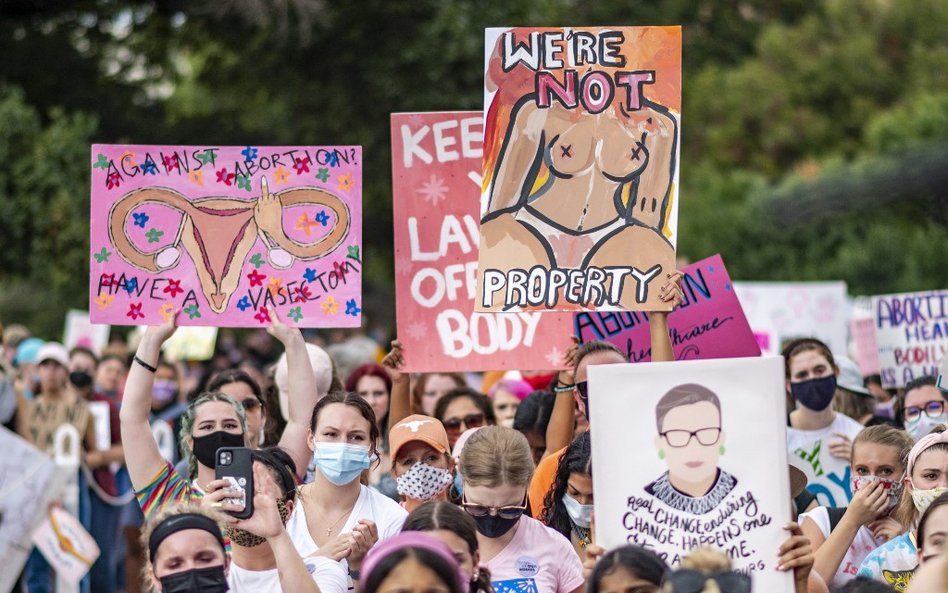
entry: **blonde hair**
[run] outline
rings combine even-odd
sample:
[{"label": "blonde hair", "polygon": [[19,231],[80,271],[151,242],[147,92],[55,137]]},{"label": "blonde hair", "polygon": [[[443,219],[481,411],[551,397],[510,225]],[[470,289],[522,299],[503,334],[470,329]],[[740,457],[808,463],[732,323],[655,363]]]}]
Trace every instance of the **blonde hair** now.
[{"label": "blonde hair", "polygon": [[[174,516],[188,514],[201,515],[209,518],[216,522],[218,526],[222,525],[222,516],[197,504],[179,504],[166,507],[146,520],[142,528],[140,539],[141,546],[144,551],[144,564],[142,570],[142,582],[147,583],[150,591],[157,592],[152,577],[154,569],[149,552],[149,541],[153,532],[161,523]],[[225,551],[225,564],[227,556]]]},{"label": "blonde hair", "polygon": [[528,486],[532,478],[534,467],[533,457],[529,444],[523,434],[510,428],[498,426],[489,426],[479,430],[472,434],[462,449],[460,460],[460,470],[464,484],[472,486],[483,486],[494,487],[502,485]]},{"label": "blonde hair", "polygon": [[875,425],[861,430],[853,440],[852,449],[854,454],[856,445],[860,443],[872,443],[891,447],[897,450],[899,462],[905,472],[909,454],[914,444],[910,435],[904,430],[888,425]]},{"label": "blonde hair", "polygon": [[179,435],[179,443],[181,450],[186,453],[188,461],[188,475],[191,480],[197,479],[198,462],[187,440],[193,438],[192,431],[197,415],[197,409],[204,404],[214,401],[224,402],[232,406],[238,416],[241,429],[245,442],[245,446],[251,445],[247,439],[249,438],[245,411],[242,404],[238,402],[233,398],[221,392],[207,392],[202,394],[190,403],[185,411],[181,416],[181,425]]},{"label": "blonde hair", "polygon": [[[914,503],[911,493],[908,488],[903,488],[898,507],[894,513],[892,514],[905,530],[913,529],[920,517],[920,515]],[[929,451],[948,451],[948,443],[934,443],[919,453],[918,457]],[[942,424],[933,428],[929,434],[938,434],[946,431],[947,426]],[[911,480],[911,476],[908,472],[915,468],[909,468],[906,463],[906,477]]]}]

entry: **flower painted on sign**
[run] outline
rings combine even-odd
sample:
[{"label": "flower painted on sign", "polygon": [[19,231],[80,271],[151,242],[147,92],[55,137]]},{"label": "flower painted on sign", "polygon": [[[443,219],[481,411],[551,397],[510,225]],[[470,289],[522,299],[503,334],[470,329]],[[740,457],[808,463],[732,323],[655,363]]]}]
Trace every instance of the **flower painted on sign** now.
[{"label": "flower painted on sign", "polygon": [[184,291],[180,286],[180,280],[168,279],[168,285],[164,288],[163,292],[169,294],[171,298],[175,298],[179,293],[183,293]]},{"label": "flower painted on sign", "polygon": [[104,246],[98,253],[93,254],[94,257],[97,263],[107,263],[111,254]]},{"label": "flower painted on sign", "polygon": [[126,315],[132,319],[133,321],[139,318],[144,318],[144,315],[141,311],[142,307],[142,303],[141,302],[137,303],[130,303],[129,310]]},{"label": "flower painted on sign", "polygon": [[297,300],[302,300],[306,301],[311,299],[311,292],[308,287],[308,285],[304,283],[299,287],[294,289],[293,292],[294,298]]},{"label": "flower painted on sign", "polygon": [[299,322],[303,317],[300,306],[297,306],[289,311],[287,315],[292,320],[296,323],[300,323]]},{"label": "flower painted on sign", "polygon": [[169,321],[173,317],[174,309],[174,305],[171,303],[165,303],[158,311],[165,322]]},{"label": "flower painted on sign", "polygon": [[326,211],[321,211],[315,215],[314,220],[320,224],[325,227],[328,223],[329,217]]},{"label": "flower painted on sign", "polygon": [[107,169],[109,164],[109,159],[105,155],[100,153],[97,157],[97,160],[93,163],[92,168],[105,169]]},{"label": "flower painted on sign", "polygon": [[334,151],[327,153],[326,158],[327,164],[331,167],[335,167],[339,165],[337,153]]},{"label": "flower painted on sign", "polygon": [[276,277],[271,277],[268,286],[268,290],[272,296],[276,296],[281,293],[283,281],[282,278]]},{"label": "flower painted on sign", "polygon": [[236,183],[238,188],[244,189],[249,192],[251,191],[251,182],[249,174],[242,174],[236,176]]},{"label": "flower painted on sign", "polygon": [[330,177],[328,168],[318,168],[318,172],[315,176],[316,178],[324,183],[326,183]]},{"label": "flower painted on sign", "polygon": [[176,168],[180,171],[179,161],[177,155],[164,156],[163,163],[166,170],[170,172],[171,170]]},{"label": "flower painted on sign", "polygon": [[250,162],[254,161],[257,157],[258,153],[258,149],[247,146],[241,153],[245,158],[245,162]]},{"label": "flower painted on sign", "polygon": [[222,168],[216,172],[217,178],[217,182],[221,183],[221,182],[228,186],[231,186],[235,177],[234,173],[229,173],[226,168]]},{"label": "flower painted on sign", "polygon": [[209,163],[213,166],[216,160],[216,156],[213,149],[208,149],[203,152],[196,155],[194,157],[204,165],[206,165]]},{"label": "flower painted on sign", "polygon": [[157,166],[154,161],[146,156],[146,160],[141,167],[143,174],[157,175]]},{"label": "flower painted on sign", "polygon": [[252,306],[248,296],[244,296],[238,301],[237,305],[238,309],[242,312],[246,311],[246,310]]},{"label": "flower painted on sign", "polygon": [[262,286],[263,281],[267,276],[264,274],[260,274],[256,269],[246,276],[250,281],[250,287],[258,286]]},{"label": "flower painted on sign", "polygon": [[120,186],[121,182],[121,176],[116,172],[112,172],[114,173],[109,174],[107,178],[107,188],[112,189]]},{"label": "flower painted on sign", "polygon": [[333,270],[330,274],[334,274],[341,280],[345,281],[346,275],[350,270],[348,268],[343,262],[338,262],[333,262]]},{"label": "flower painted on sign", "polygon": [[311,163],[310,157],[304,157],[302,158],[296,158],[294,166],[298,175],[301,175],[310,171],[309,166]]},{"label": "flower painted on sign", "polygon": [[355,299],[349,299],[346,303],[346,309],[345,313],[354,317],[358,316],[361,311],[362,310],[358,307]]},{"label": "flower painted on sign", "polygon": [[316,226],[317,223],[314,221],[309,219],[308,213],[304,213],[300,215],[300,216],[295,226],[295,230],[303,230],[308,237],[311,233],[312,227]]},{"label": "flower painted on sign", "polygon": [[334,315],[338,312],[339,303],[331,295],[320,305],[325,314]]},{"label": "flower painted on sign", "polygon": [[395,264],[395,268],[396,274],[401,275],[407,274],[411,272],[413,267],[413,264],[409,258],[397,258]]},{"label": "flower painted on sign", "polygon": [[114,282],[114,274],[105,274],[103,273],[100,278],[100,286],[111,287]]},{"label": "flower painted on sign", "polygon": [[133,277],[127,280],[124,288],[130,296],[137,290],[138,286],[138,282],[137,277]]},{"label": "flower painted on sign", "polygon": [[417,341],[425,338],[428,334],[428,330],[425,324],[421,322],[417,321],[410,324],[408,328],[408,334],[410,338]]},{"label": "flower painted on sign", "polygon": [[317,276],[317,272],[315,269],[307,268],[304,273],[303,276],[306,281],[311,283],[316,281]]},{"label": "flower painted on sign", "polygon": [[182,310],[188,315],[190,319],[201,318],[201,313],[197,304],[193,304]]},{"label": "flower painted on sign", "polygon": [[354,187],[354,183],[353,176],[351,172],[349,172],[339,177],[339,182],[337,188],[348,192]]},{"label": "flower painted on sign", "polygon": [[104,310],[108,308],[113,304],[114,296],[106,293],[102,293],[93,301],[98,307],[99,310]]},{"label": "flower painted on sign", "polygon": [[146,224],[150,218],[146,213],[133,213],[133,224],[142,228],[144,228]]},{"label": "flower painted on sign", "polygon": [[127,149],[126,149],[121,156],[121,162],[131,167],[137,166],[135,159],[135,153]]},{"label": "flower painted on sign", "polygon": [[424,196],[425,201],[430,202],[432,206],[436,207],[441,200],[445,200],[448,189],[442,178],[435,174],[430,174],[428,181],[424,182],[420,188],[415,191]]},{"label": "flower painted on sign", "polygon": [[360,261],[360,255],[359,253],[360,249],[358,245],[352,245],[347,247],[347,253],[348,251],[347,257]]},{"label": "flower painted on sign", "polygon": [[258,320],[261,324],[270,322],[271,320],[270,316],[266,307],[260,307],[258,313],[254,315],[254,318]]},{"label": "flower painted on sign", "polygon": [[155,243],[159,242],[164,233],[164,232],[154,228],[151,228],[146,234],[147,240],[148,238],[148,243]]},{"label": "flower painted on sign", "polygon": [[281,164],[274,172],[274,181],[276,185],[279,185],[287,183],[291,174]]},{"label": "flower painted on sign", "polygon": [[249,260],[252,265],[257,269],[263,264],[262,254],[256,253]]},{"label": "flower painted on sign", "polygon": [[189,180],[194,183],[198,185],[203,187],[204,183],[203,178],[203,170],[194,170],[196,171],[191,171],[188,175]]}]

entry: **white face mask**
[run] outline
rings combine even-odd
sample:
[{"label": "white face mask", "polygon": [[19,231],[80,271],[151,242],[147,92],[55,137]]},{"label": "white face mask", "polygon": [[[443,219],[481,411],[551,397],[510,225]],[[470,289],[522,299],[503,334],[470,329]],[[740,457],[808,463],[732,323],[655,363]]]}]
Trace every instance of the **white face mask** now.
[{"label": "white face mask", "polygon": [[578,501],[568,494],[564,494],[562,500],[568,514],[575,525],[581,528],[589,528],[591,525],[592,514],[594,509],[594,505],[581,505]]},{"label": "white face mask", "polygon": [[932,429],[941,424],[948,424],[948,410],[933,418],[929,417],[926,413],[922,413],[916,421],[912,422],[906,422],[905,426],[906,430],[913,439],[916,442],[931,432]]},{"label": "white face mask", "polygon": [[948,491],[948,487],[941,486],[926,490],[913,489],[912,496],[913,502],[920,515],[924,513],[935,499],[942,494]]},{"label": "white face mask", "polygon": [[454,477],[450,471],[446,469],[437,468],[421,462],[416,462],[403,474],[396,479],[397,491],[400,495],[416,500],[427,502],[435,498],[449,486],[454,481]]}]

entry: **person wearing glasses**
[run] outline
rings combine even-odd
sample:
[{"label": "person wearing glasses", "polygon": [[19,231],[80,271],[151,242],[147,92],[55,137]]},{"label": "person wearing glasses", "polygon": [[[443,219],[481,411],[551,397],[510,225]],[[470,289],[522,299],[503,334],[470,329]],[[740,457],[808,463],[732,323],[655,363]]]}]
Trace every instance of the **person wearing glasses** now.
[{"label": "person wearing glasses", "polygon": [[450,446],[453,448],[460,435],[468,429],[495,424],[495,418],[492,404],[489,398],[481,393],[469,387],[460,387],[447,392],[438,402],[433,414],[443,425],[447,433]]},{"label": "person wearing glasses", "polygon": [[946,412],[944,396],[937,387],[935,377],[929,376],[925,376],[914,379],[905,386],[902,405],[898,415],[906,430],[916,442],[931,431],[934,427],[943,424],[948,424],[948,412]]},{"label": "person wearing glasses", "polygon": [[668,471],[645,487],[646,492],[678,511],[699,515],[713,511],[737,485],[737,479],[731,474],[719,468],[718,463],[725,450],[725,434],[722,428],[721,402],[715,393],[703,386],[695,384],[684,384],[675,387],[662,396],[655,408],[658,435],[655,440],[658,456],[668,465]]},{"label": "person wearing glasses", "polygon": [[579,558],[569,541],[557,532],[525,514],[528,505],[526,493],[534,468],[532,455],[527,439],[520,433],[507,427],[489,426],[474,432],[464,445],[459,459],[463,486],[462,508],[475,520],[482,563],[490,572],[495,593],[509,593],[529,591],[540,593],[578,593],[584,589],[583,569]]}]

